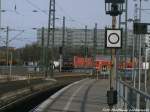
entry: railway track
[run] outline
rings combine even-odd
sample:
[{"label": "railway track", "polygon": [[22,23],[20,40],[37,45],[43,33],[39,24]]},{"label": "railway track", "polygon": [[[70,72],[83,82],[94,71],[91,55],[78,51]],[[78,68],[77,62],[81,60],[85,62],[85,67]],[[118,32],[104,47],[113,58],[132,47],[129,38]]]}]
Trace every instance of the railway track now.
[{"label": "railway track", "polygon": [[63,87],[71,83],[82,79],[88,76],[84,75],[85,74],[77,74],[63,73],[65,74],[61,75],[60,74],[55,77],[55,78],[57,81],[57,83],[46,89],[41,91],[38,91],[32,94],[29,94],[25,96],[15,100],[16,101],[11,102],[8,104],[0,108],[0,112],[27,112],[31,110],[38,105],[43,101],[49,97]]}]

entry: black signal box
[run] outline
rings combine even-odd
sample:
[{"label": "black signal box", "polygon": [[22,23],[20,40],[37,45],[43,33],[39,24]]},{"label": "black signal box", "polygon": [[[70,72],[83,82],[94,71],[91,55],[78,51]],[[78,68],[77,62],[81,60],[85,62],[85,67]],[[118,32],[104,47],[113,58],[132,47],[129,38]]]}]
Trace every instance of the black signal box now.
[{"label": "black signal box", "polygon": [[107,91],[107,102],[108,106],[112,106],[116,104],[117,104],[117,90],[111,90]]},{"label": "black signal box", "polygon": [[134,23],[133,28],[134,35],[135,34],[147,34],[148,33],[147,30],[148,24],[146,23]]}]

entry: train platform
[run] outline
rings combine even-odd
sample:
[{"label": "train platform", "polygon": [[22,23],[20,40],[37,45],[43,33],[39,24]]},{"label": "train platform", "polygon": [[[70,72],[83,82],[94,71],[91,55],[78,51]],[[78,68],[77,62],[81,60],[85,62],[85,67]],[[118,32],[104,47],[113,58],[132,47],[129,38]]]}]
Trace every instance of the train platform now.
[{"label": "train platform", "polygon": [[108,108],[107,105],[107,100],[106,93],[109,88],[109,80],[107,79],[98,79],[100,80],[93,79],[89,79],[87,78],[80,81],[73,83],[62,89],[49,98],[40,105],[33,110],[32,112],[102,112],[103,110]]}]

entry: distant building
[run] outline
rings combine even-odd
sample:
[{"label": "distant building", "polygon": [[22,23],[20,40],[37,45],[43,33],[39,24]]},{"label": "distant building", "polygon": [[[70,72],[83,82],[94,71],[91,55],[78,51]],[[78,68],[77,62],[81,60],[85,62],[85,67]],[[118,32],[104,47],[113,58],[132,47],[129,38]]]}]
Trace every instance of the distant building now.
[{"label": "distant building", "polygon": [[[85,55],[85,29],[81,29],[67,28],[65,32],[65,37],[64,41],[65,49],[64,48],[65,55],[83,55],[81,56]],[[138,36],[134,35],[132,30],[128,30],[127,47],[127,55],[128,57],[132,57],[133,47],[133,39],[134,41],[134,48],[135,56],[138,57],[139,55],[139,40]],[[97,32],[97,53],[98,55],[102,54],[106,54],[106,55],[111,53],[111,50],[109,49],[105,49],[105,29],[98,29]],[[92,56],[93,54],[93,49],[94,43],[93,45],[94,34],[94,30],[92,29],[88,29],[87,32],[87,39],[88,55]],[[55,31],[54,43],[54,47],[57,48],[61,47],[62,45],[62,29],[60,28],[56,28]],[[42,43],[42,32],[41,28],[37,30],[37,42],[40,46]],[[119,52],[120,55],[125,55],[125,41],[124,32],[123,35],[123,49],[119,50],[120,54]],[[48,32],[47,28],[45,28],[44,35],[44,44],[46,47],[47,43],[47,32]],[[143,37],[142,39],[142,54],[144,57],[145,47],[145,42]],[[55,55],[57,56],[59,52],[58,48],[57,50],[55,51]],[[50,47],[52,44],[52,38],[50,35]],[[149,44],[148,44],[150,47],[150,39],[148,40]],[[148,54],[149,56],[147,57],[150,57],[150,52]]]},{"label": "distant building", "polygon": [[150,34],[149,34],[145,36],[145,41],[146,47],[150,47]]},{"label": "distant building", "polygon": [[[85,44],[85,30],[83,29],[66,29],[65,34],[65,43],[64,41],[65,46],[69,46],[76,47],[84,46]],[[54,45],[57,47],[61,46],[62,44],[62,29],[58,28],[55,31]],[[100,49],[104,49],[104,32],[106,32],[102,29],[100,30],[98,30],[97,35],[97,44]],[[88,47],[92,47],[93,45],[93,35],[94,31],[92,29],[88,29],[87,32],[87,43]],[[38,44],[41,44],[41,40],[42,34],[41,29],[38,29],[37,32],[37,38]],[[49,30],[45,29],[44,38],[44,45],[48,44],[47,43],[47,31]],[[52,43],[52,38],[50,38],[50,46]]]},{"label": "distant building", "polygon": [[[65,35],[65,46],[80,47],[85,45],[85,29],[74,29],[68,28],[67,30],[66,28]],[[104,49],[105,47],[105,30],[103,29],[98,29],[97,32],[97,49]],[[54,43],[55,47],[60,47],[62,44],[62,29],[60,28],[56,28],[55,32]],[[93,43],[94,33],[93,29],[88,29],[87,32],[87,43],[88,47],[93,47]],[[130,48],[133,44],[133,34],[131,30],[129,30],[128,33],[128,38],[127,47]],[[42,42],[42,33],[41,29],[38,29],[37,32],[37,41],[40,46]],[[47,43],[47,34],[48,30],[46,29],[45,28],[44,37],[44,43],[45,47]],[[50,38],[50,47],[52,43],[52,38]],[[123,44],[125,39],[126,38],[123,38]]]}]

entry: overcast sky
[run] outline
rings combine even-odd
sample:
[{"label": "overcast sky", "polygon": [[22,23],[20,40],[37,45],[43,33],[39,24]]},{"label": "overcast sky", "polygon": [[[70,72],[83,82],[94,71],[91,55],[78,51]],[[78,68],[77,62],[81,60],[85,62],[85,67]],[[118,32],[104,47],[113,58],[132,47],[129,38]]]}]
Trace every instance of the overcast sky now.
[{"label": "overcast sky", "polygon": [[[30,43],[36,41],[36,31],[32,30],[32,28],[39,28],[43,26],[47,27],[48,19],[48,10],[49,0],[1,0],[2,2],[2,10],[6,10],[6,12],[2,12],[2,27],[10,26],[10,29],[25,30],[25,32],[23,33],[14,40],[11,41],[10,45],[13,46],[17,47],[21,47],[28,43]],[[61,18],[66,15],[66,26],[69,27],[80,28],[84,28],[85,25],[88,25],[89,29],[94,27],[94,23],[97,22],[98,24],[98,28],[103,28],[107,25],[111,25],[111,17],[105,14],[104,0],[56,0],[56,17]],[[133,18],[134,16],[134,4],[139,2],[133,2],[133,0],[128,0],[129,2],[129,15],[128,13],[129,18]],[[146,22],[150,22],[150,11],[142,11],[142,21]],[[9,35],[10,39],[14,37],[19,33],[21,33],[18,31],[10,31]],[[149,8],[150,2],[150,0],[148,2],[144,2],[144,0],[143,1],[142,6],[145,8]],[[62,20],[58,20],[57,19],[56,24],[57,28],[62,26]],[[5,32],[1,32],[2,37],[4,38],[5,36]],[[38,10],[38,12],[31,12],[34,10]]]}]

